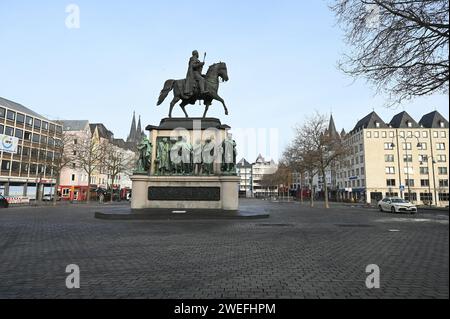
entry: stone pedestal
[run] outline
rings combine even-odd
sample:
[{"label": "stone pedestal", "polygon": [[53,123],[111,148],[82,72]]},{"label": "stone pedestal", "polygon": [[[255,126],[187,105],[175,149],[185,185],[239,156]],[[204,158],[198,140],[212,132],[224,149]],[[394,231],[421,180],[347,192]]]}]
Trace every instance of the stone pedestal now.
[{"label": "stone pedestal", "polygon": [[[240,178],[227,172],[222,172],[222,166],[223,142],[226,138],[230,127],[221,123],[219,119],[211,118],[166,118],[161,121],[159,126],[150,125],[145,128],[150,132],[149,139],[153,145],[150,169],[147,175],[140,175],[136,174],[131,177],[132,183],[132,195],[131,206],[134,211],[151,209],[158,210],[207,210],[215,212],[220,211],[238,211],[239,184]],[[191,145],[191,155],[187,153],[187,169],[180,168],[174,159],[179,155],[177,150],[174,156],[171,152],[167,162],[167,144],[171,150],[181,139],[185,145]],[[208,146],[202,154],[199,162],[194,160],[194,145]],[[210,153],[211,162],[206,160]],[[186,162],[186,157],[181,156],[182,160]],[[193,163],[198,163],[196,170]],[[158,151],[162,154],[159,158]],[[161,162],[166,164],[161,166]]]},{"label": "stone pedestal", "polygon": [[131,203],[132,210],[149,209],[147,208],[180,210],[189,209],[212,209],[230,211],[234,211],[238,210],[238,196],[239,182],[240,178],[236,176],[156,176],[134,175],[131,178],[133,183]]}]

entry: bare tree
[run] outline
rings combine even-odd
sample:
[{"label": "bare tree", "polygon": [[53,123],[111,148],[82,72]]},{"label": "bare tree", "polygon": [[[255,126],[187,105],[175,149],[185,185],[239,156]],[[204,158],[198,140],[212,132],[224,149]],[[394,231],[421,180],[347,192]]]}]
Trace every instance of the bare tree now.
[{"label": "bare tree", "polygon": [[62,170],[74,161],[73,150],[73,142],[72,137],[68,135],[64,130],[62,134],[61,140],[56,140],[54,148],[55,148],[54,157],[52,165],[53,170],[52,173],[56,181],[54,189],[53,200],[53,205],[55,206],[57,202],[58,198],[58,190],[60,183]]},{"label": "bare tree", "polygon": [[314,196],[313,177],[319,174],[323,179],[323,189],[324,193],[325,207],[329,209],[327,177],[327,171],[332,168],[334,163],[347,154],[348,149],[344,144],[339,135],[327,131],[327,126],[328,122],[325,116],[317,113],[314,116],[307,118],[303,125],[297,127],[295,137],[293,141],[286,151],[285,156],[289,156],[291,165],[297,168],[308,175],[311,192],[311,207],[314,207]]},{"label": "bare tree", "polygon": [[416,97],[436,93],[448,93],[449,77],[449,0],[334,0],[331,8],[335,13],[346,34],[346,41],[352,48],[351,52],[345,56],[339,65],[344,72],[354,77],[364,77],[377,86],[378,90],[389,93],[391,105]]},{"label": "bare tree", "polygon": [[90,190],[91,178],[93,174],[101,168],[104,161],[105,147],[105,143],[98,138],[96,138],[93,134],[89,132],[82,138],[78,140],[76,145],[73,146],[74,156],[76,157],[76,161],[79,167],[83,169],[86,173],[88,178],[88,187],[87,202],[90,202],[90,196],[91,198]]},{"label": "bare tree", "polygon": [[104,149],[104,164],[106,168],[108,174],[111,180],[111,196],[110,201],[113,202],[113,187],[118,175],[123,173],[131,175],[134,165],[136,161],[136,154],[133,153],[112,143],[108,143]]}]

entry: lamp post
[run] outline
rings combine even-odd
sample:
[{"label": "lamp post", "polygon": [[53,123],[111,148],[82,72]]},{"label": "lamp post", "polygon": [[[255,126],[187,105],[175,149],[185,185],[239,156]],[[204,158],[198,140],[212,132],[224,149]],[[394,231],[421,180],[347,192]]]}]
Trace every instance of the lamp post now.
[{"label": "lamp post", "polygon": [[[436,162],[433,156],[429,156],[427,155],[421,160],[425,160],[427,162],[428,174],[428,188],[429,194],[433,196],[432,197],[430,204],[431,205],[433,204],[433,200],[437,206],[436,187],[435,173],[434,166],[436,163]],[[432,195],[431,190],[430,175],[429,160],[431,157],[432,168],[433,176],[434,194]],[[421,164],[423,164],[423,161],[421,161]],[[433,199],[434,196],[434,201]]]}]

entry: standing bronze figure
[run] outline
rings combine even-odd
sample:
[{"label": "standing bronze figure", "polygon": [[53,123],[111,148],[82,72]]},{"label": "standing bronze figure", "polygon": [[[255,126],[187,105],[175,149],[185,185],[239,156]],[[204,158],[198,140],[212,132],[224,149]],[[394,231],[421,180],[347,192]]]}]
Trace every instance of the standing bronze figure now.
[{"label": "standing bronze figure", "polygon": [[198,100],[203,100],[205,107],[203,118],[206,117],[209,107],[214,99],[222,103],[226,115],[228,115],[228,110],[223,99],[218,95],[219,83],[219,79],[225,81],[229,80],[226,63],[222,62],[217,63],[210,66],[205,76],[201,74],[204,64],[205,63],[198,60],[198,52],[194,51],[192,56],[189,61],[189,65],[186,79],[176,80],[171,79],[166,81],[158,99],[157,105],[161,105],[172,89],[174,93],[174,97],[170,104],[169,117],[172,117],[172,111],[175,105],[181,100],[180,106],[182,109],[186,117],[189,117],[184,107],[189,104],[195,104]]}]

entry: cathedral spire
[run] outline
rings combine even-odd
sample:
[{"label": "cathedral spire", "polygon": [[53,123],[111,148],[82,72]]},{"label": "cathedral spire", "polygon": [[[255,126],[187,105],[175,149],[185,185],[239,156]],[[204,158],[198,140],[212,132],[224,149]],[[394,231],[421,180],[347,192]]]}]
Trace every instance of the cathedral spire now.
[{"label": "cathedral spire", "polygon": [[139,118],[136,132],[136,137],[140,137],[142,134],[141,121],[141,117],[139,114]]},{"label": "cathedral spire", "polygon": [[132,122],[129,135],[127,139],[127,142],[132,142],[136,141],[136,126],[135,111],[133,111],[133,115]]}]

